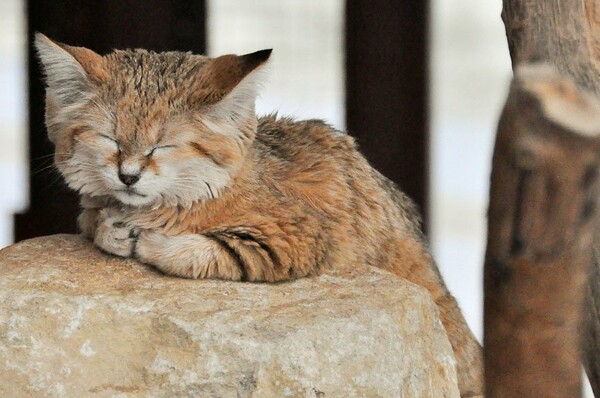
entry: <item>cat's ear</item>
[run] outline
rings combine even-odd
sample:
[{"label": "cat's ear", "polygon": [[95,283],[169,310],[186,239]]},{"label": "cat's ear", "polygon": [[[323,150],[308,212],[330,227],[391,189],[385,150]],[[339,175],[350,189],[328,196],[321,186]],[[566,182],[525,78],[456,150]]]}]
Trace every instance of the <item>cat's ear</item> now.
[{"label": "cat's ear", "polygon": [[226,55],[212,59],[202,68],[201,84],[196,87],[196,98],[201,103],[213,105],[213,109],[218,113],[235,114],[246,113],[242,111],[254,111],[254,105],[258,91],[262,82],[264,66],[270,57],[272,50],[267,49],[244,55]]},{"label": "cat's ear", "polygon": [[100,55],[86,48],[70,46],[52,41],[40,32],[35,34],[35,46],[44,70],[49,94],[63,105],[69,105],[83,100],[88,97],[93,85],[103,82],[108,78],[108,74],[104,68],[104,60]]}]

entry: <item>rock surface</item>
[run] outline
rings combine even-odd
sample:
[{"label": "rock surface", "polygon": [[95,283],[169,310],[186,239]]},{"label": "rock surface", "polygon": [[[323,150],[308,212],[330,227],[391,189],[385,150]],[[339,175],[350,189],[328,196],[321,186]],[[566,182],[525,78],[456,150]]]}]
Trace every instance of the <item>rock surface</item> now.
[{"label": "rock surface", "polygon": [[79,236],[57,235],[27,241],[0,250],[0,397],[370,397],[458,397],[454,356],[432,300],[425,290],[379,270],[366,268],[331,272],[319,277],[274,285],[176,279],[162,275],[132,260],[122,260],[102,254]]}]

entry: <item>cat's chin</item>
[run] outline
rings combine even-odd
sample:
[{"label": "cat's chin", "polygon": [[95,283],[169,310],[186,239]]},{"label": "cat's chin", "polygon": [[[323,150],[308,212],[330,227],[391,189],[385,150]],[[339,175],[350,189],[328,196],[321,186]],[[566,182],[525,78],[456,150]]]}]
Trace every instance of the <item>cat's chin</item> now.
[{"label": "cat's chin", "polygon": [[129,206],[138,207],[152,205],[154,202],[154,198],[147,195],[143,195],[138,193],[134,193],[125,191],[118,191],[113,194],[117,200],[125,205]]}]

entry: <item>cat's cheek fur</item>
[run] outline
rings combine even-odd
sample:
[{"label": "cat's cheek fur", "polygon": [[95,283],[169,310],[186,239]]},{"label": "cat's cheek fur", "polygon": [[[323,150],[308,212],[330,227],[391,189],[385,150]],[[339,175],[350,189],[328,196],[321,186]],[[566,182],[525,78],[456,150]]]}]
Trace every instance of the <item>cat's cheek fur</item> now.
[{"label": "cat's cheek fur", "polygon": [[229,264],[221,258],[223,254],[219,245],[210,238],[197,234],[191,234],[172,236],[168,236],[152,231],[141,231],[135,249],[135,257],[145,263],[155,267],[165,274],[188,278],[216,278],[234,280],[240,280],[242,275],[240,270],[234,264]]},{"label": "cat's cheek fur", "polygon": [[70,157],[66,160],[57,164],[57,167],[64,177],[67,184],[71,189],[75,190],[84,195],[97,197],[110,195],[111,189],[119,184],[116,170],[112,164],[106,162],[106,154],[110,152],[110,149],[94,146],[81,142],[76,142],[73,146],[73,151]]},{"label": "cat's cheek fur", "polygon": [[190,207],[193,203],[203,200],[214,199],[220,196],[223,189],[227,187],[231,179],[231,172],[226,168],[215,165],[210,160],[200,157],[194,157],[183,161],[171,162],[167,159],[160,163],[161,171],[160,175],[148,173],[142,177],[136,187],[139,192],[147,196],[149,202],[164,205]]}]

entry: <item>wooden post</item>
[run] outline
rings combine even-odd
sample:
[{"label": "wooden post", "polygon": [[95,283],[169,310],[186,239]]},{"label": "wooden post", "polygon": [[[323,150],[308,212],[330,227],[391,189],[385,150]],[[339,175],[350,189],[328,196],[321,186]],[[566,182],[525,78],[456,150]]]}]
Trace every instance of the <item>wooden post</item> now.
[{"label": "wooden post", "polygon": [[397,184],[418,206],[423,216],[425,230],[427,225],[428,148],[427,97],[427,41],[428,1],[346,0],[345,30],[346,66],[346,115],[348,132],[357,138],[361,150],[374,167]]},{"label": "wooden post", "polygon": [[599,221],[598,200],[600,193],[600,103],[594,96],[579,89],[568,79],[546,64],[522,66],[518,67],[499,125],[493,161],[487,249],[485,263],[485,331],[484,335],[486,390],[486,397],[576,397],[581,395],[581,369],[579,352],[581,312],[584,301],[589,266],[592,260],[592,246],[594,233]]},{"label": "wooden post", "polygon": [[[559,2],[512,0],[504,0],[502,15],[505,25],[513,66],[526,62],[543,60],[554,65],[564,76],[568,76],[579,86],[591,91],[600,97],[600,0],[563,0]],[[585,368],[596,397],[600,397],[600,235],[595,239],[596,254],[589,281],[588,295],[585,307],[585,323],[582,327],[585,333],[582,349]]]}]

